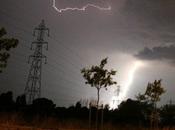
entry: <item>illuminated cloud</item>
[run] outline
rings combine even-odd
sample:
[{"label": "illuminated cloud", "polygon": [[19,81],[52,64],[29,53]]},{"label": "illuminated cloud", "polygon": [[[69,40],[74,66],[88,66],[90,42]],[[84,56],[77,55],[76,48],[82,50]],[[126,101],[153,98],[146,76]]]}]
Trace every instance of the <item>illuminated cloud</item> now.
[{"label": "illuminated cloud", "polygon": [[135,57],[136,57],[143,60],[162,60],[167,61],[174,64],[175,66],[175,47],[174,45],[170,45],[168,46],[157,46],[152,48],[148,48],[146,47],[135,55]]}]

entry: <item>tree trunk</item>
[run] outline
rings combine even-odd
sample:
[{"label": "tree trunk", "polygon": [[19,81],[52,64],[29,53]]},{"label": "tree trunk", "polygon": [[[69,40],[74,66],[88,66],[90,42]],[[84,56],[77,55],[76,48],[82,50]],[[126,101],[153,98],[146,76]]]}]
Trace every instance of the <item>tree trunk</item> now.
[{"label": "tree trunk", "polygon": [[97,88],[97,106],[96,119],[96,126],[97,130],[99,130],[98,119],[98,111],[99,105],[100,93],[99,95],[100,90],[101,89]]},{"label": "tree trunk", "polygon": [[99,96],[100,89],[98,87],[97,92],[97,109],[99,105],[100,94]]},{"label": "tree trunk", "polygon": [[104,113],[103,109],[103,105],[102,103],[101,110],[101,130],[103,130],[103,119]]},{"label": "tree trunk", "polygon": [[89,130],[91,130],[91,103],[89,103]]}]

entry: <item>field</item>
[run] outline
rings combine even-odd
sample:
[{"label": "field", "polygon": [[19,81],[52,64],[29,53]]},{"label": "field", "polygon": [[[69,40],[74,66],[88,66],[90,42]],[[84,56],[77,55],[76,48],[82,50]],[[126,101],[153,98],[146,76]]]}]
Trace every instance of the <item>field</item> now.
[{"label": "field", "polygon": [[[82,128],[79,126],[72,126],[71,122],[69,126],[68,123],[65,127],[61,126],[62,127],[48,128],[33,126],[34,127],[30,126],[24,126],[16,125],[4,124],[0,124],[0,130],[97,130],[94,128],[90,128],[92,129],[86,128]],[[175,130],[175,128],[153,128],[155,129],[151,128],[153,129],[149,128],[138,127],[126,126],[121,126],[115,127],[109,124],[105,124],[103,129],[99,129],[102,130]]]},{"label": "field", "polygon": [[[96,130],[95,127],[95,123],[96,122],[92,121],[91,129],[89,126],[89,121],[87,120],[82,120],[73,118],[67,119],[60,119],[52,117],[45,117],[47,118],[37,116],[32,118],[33,119],[25,120],[20,116],[21,115],[16,113],[10,114],[4,113],[0,113],[0,130]],[[134,125],[120,124],[113,124],[109,121],[110,122],[104,122],[103,127],[100,125],[98,126],[102,129],[99,130],[175,130],[175,128],[171,128],[167,127],[154,129],[142,127],[141,125],[136,126],[138,125],[132,126]]]}]

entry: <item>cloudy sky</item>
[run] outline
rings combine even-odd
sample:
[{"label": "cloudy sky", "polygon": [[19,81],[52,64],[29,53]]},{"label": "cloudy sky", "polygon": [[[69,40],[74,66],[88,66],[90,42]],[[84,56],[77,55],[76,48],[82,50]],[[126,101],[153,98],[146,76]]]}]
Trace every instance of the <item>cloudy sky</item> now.
[{"label": "cloudy sky", "polygon": [[[12,51],[12,55],[8,63],[8,66],[0,76],[0,92],[4,92],[9,90],[13,91],[15,96],[23,93],[25,88],[30,66],[27,62],[28,56],[34,52],[30,50],[31,42],[35,39],[32,35],[33,29],[44,19],[47,27],[50,28],[50,38],[45,38],[49,43],[49,50],[44,52],[48,59],[48,63],[43,65],[42,82],[42,97],[46,97],[52,99],[58,105],[68,106],[81,99],[92,99],[96,98],[96,90],[84,84],[84,80],[80,72],[81,68],[88,66],[99,64],[101,59],[107,57],[109,58],[107,68],[112,68],[118,71],[115,77],[114,77],[121,87],[121,99],[132,98],[140,92],[144,92],[148,82],[152,82],[156,79],[163,79],[162,83],[166,90],[167,90],[162,99],[162,103],[167,103],[170,99],[174,100],[175,84],[175,13],[175,1],[171,0],[56,0],[56,8],[61,9],[68,7],[76,7],[80,8],[88,3],[97,5],[105,8],[109,5],[112,7],[110,11],[101,11],[90,6],[86,11],[66,11],[59,14],[52,6],[54,1],[50,0],[2,0],[0,6],[0,26],[5,27],[10,37],[18,38],[20,42],[17,48]],[[116,94],[115,85],[107,91],[101,91],[101,101],[109,104]]]}]

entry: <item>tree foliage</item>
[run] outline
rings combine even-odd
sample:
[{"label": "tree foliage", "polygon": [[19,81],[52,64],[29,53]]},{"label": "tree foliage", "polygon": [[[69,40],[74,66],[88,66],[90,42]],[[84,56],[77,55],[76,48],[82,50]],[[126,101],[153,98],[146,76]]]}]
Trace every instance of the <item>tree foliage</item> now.
[{"label": "tree foliage", "polygon": [[138,94],[138,96],[136,96],[137,99],[141,101],[146,101],[152,104],[156,104],[159,100],[160,102],[160,97],[164,92],[165,94],[165,90],[162,86],[161,81],[163,80],[156,80],[152,83],[148,83],[146,90],[144,94]]},{"label": "tree foliage", "polygon": [[15,48],[17,46],[18,42],[18,40],[13,38],[8,38],[4,36],[7,34],[7,33],[5,29],[3,28],[1,28],[0,31],[0,73],[2,72],[3,68],[5,68],[7,65],[7,60],[9,59],[10,55],[9,51],[10,51],[11,48]]},{"label": "tree foliage", "polygon": [[116,73],[116,71],[112,70],[108,70],[104,68],[107,63],[107,58],[106,58],[101,61],[100,65],[93,66],[90,68],[84,68],[81,70],[81,74],[82,72],[84,79],[87,81],[84,83],[91,85],[91,87],[95,87],[97,90],[97,94],[98,98],[97,100],[97,104],[98,106],[99,98],[99,92],[101,88],[105,88],[107,91],[107,87],[113,85],[113,84],[117,84],[117,82],[113,80],[112,75],[113,77]]},{"label": "tree foliage", "polygon": [[153,103],[160,101],[160,97],[165,91],[161,84],[161,80],[157,80],[159,81],[155,80],[154,83],[148,83],[147,89],[145,93],[145,94],[147,97],[147,99]]}]

